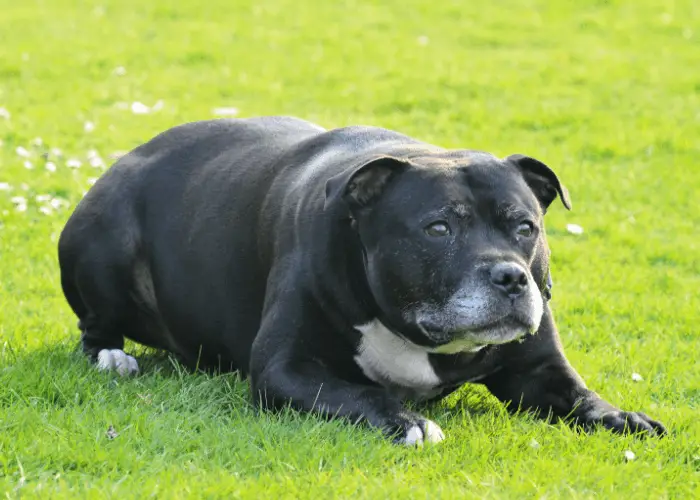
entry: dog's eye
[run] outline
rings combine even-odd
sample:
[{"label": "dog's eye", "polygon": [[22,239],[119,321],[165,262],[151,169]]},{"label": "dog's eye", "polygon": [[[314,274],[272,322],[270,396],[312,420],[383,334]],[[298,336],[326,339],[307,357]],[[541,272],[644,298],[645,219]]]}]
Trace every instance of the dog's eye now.
[{"label": "dog's eye", "polygon": [[439,221],[428,225],[425,229],[426,234],[432,237],[444,237],[450,235],[451,231],[449,225],[444,221]]},{"label": "dog's eye", "polygon": [[531,237],[534,231],[534,224],[529,221],[525,221],[520,223],[517,229],[517,235],[527,238]]}]

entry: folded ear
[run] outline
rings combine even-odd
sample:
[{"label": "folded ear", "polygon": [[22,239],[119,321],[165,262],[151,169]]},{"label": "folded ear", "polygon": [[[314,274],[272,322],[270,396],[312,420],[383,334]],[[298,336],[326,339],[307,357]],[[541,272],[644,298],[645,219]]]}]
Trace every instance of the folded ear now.
[{"label": "folded ear", "polygon": [[545,164],[533,158],[519,154],[513,154],[504,160],[516,166],[523,176],[526,182],[539,200],[545,211],[558,195],[566,208],[571,210],[571,203],[568,191],[563,184],[561,184],[556,174]]},{"label": "folded ear", "polygon": [[410,164],[406,161],[389,156],[381,156],[350,168],[331,178],[326,182],[325,193],[326,197],[324,207],[325,208],[339,200],[343,200],[352,208],[360,208],[368,205],[379,195],[392,177],[401,170]]}]

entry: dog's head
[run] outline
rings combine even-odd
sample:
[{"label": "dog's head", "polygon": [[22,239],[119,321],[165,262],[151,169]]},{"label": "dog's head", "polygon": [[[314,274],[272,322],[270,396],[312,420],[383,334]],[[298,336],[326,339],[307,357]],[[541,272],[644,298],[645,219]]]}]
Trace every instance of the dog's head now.
[{"label": "dog's head", "polygon": [[568,193],[553,171],[541,162],[526,156],[514,155],[501,160],[484,152],[414,154],[409,159],[390,156],[380,156],[361,163],[330,179],[326,186],[326,206],[343,203],[363,250],[367,282],[379,310],[379,319],[397,334],[432,351],[448,353],[475,350],[485,345],[505,343],[537,331],[542,318],[548,283],[549,252],[544,231],[543,214],[558,195],[566,207],[571,208]]}]

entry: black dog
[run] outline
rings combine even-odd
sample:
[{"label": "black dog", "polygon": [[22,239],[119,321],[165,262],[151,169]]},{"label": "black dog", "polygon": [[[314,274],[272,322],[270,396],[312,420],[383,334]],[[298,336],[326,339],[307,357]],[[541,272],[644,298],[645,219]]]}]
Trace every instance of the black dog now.
[{"label": "black dog", "polygon": [[599,423],[612,430],[664,434],[664,426],[642,414],[622,412],[590,391],[565,359],[547,300],[549,296],[549,256],[542,216],[557,196],[570,208],[569,195],[552,170],[534,158],[516,154],[502,160],[484,152],[442,149],[382,128],[352,127],[328,131],[293,117],[195,122],[167,131],[120,159],[90,190],[68,222],[59,242],[62,287],[79,320],[83,349],[102,368],[127,373],[139,371],[135,359],[122,352],[124,337],[174,353],[192,365],[239,371],[250,376],[256,402],[269,409],[290,404],[297,409],[370,422],[405,444],[439,441],[445,437],[437,425],[402,407],[402,400],[430,400],[442,397],[467,382],[481,382],[500,400],[550,416],[569,418],[585,426]]}]

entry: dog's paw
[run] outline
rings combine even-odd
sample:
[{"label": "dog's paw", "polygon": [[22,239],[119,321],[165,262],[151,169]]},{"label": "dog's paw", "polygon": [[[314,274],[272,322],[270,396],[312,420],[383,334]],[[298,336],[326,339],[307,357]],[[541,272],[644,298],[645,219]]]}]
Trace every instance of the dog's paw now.
[{"label": "dog's paw", "polygon": [[425,443],[437,443],[444,440],[445,436],[441,428],[433,421],[419,417],[414,419],[410,419],[403,424],[398,431],[394,433],[394,443],[410,446],[421,446]]},{"label": "dog's paw", "polygon": [[600,425],[616,433],[623,434],[639,434],[653,436],[663,436],[667,434],[667,431],[663,424],[652,419],[643,413],[637,412],[614,411],[603,414],[596,419],[589,422],[589,425]]},{"label": "dog's paw", "polygon": [[103,349],[98,354],[96,366],[99,371],[115,371],[122,376],[136,374],[139,370],[137,362],[135,358],[126,354],[122,350],[116,349]]}]

